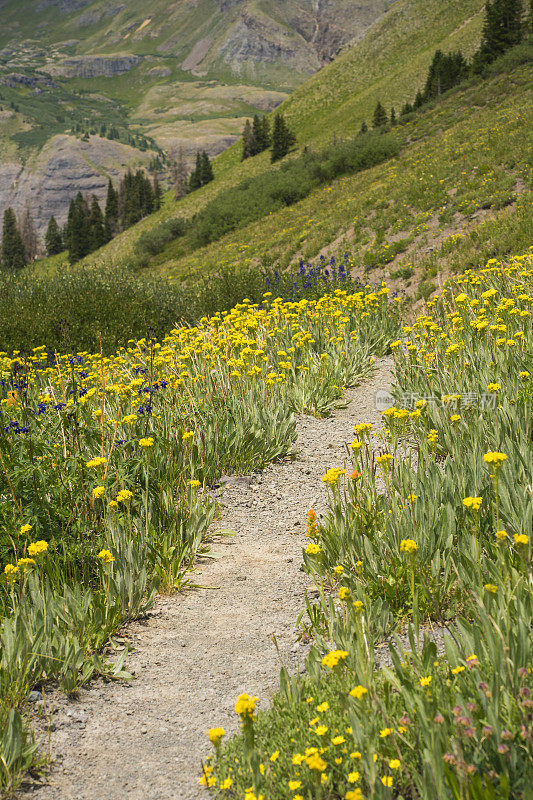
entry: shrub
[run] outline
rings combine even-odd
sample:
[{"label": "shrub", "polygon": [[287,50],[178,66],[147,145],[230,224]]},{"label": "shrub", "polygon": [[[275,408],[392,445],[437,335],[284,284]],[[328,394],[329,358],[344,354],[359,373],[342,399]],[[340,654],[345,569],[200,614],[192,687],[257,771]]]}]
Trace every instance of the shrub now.
[{"label": "shrub", "polygon": [[158,225],[150,230],[143,232],[134,245],[134,252],[138,255],[152,257],[160,253],[168,243],[179,237],[184,235],[186,228],[185,221],[180,218],[173,218]]},{"label": "shrub", "polygon": [[202,246],[220,238],[227,233],[305,198],[315,188],[344,174],[356,172],[368,168],[397,155],[399,148],[399,142],[392,137],[377,133],[369,133],[330,147],[318,153],[307,152],[296,159],[286,162],[279,170],[271,170],[220,193],[212,200],[192,220],[192,237],[197,246]]}]

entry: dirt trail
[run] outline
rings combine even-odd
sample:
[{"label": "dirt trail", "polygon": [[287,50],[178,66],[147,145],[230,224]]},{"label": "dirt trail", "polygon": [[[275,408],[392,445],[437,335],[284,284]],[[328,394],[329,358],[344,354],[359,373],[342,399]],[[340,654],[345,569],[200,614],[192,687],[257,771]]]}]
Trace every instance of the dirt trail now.
[{"label": "dirt trail", "polygon": [[326,492],[321,478],[328,467],[341,465],[346,458],[345,441],[350,441],[353,424],[364,421],[380,422],[375,405],[375,391],[390,388],[392,360],[380,359],[374,377],[346,394],[350,404],[327,419],[299,418],[295,460],[269,466],[261,475],[229,481],[221,491],[223,514],[214,529],[232,529],[236,535],[215,541],[213,548],[222,557],[202,563],[194,576],[195,582],[211,588],[194,590],[179,596],[159,599],[151,618],[128,626],[127,637],[136,648],[127,661],[136,678],[130,685],[96,683],[81,691],[75,702],[62,696],[54,696],[51,732],[52,769],[48,783],[28,786],[18,796],[52,800],[194,800],[208,796],[198,785],[201,759],[211,751],[205,733],[210,726],[222,725],[228,733],[238,728],[234,707],[237,694],[246,691],[260,697],[263,709],[277,684],[280,662],[272,637],[274,633],[283,661],[291,672],[303,668],[305,649],[296,643],[295,623],[310,579],[300,570],[307,509],[313,506],[319,515],[325,508]]}]

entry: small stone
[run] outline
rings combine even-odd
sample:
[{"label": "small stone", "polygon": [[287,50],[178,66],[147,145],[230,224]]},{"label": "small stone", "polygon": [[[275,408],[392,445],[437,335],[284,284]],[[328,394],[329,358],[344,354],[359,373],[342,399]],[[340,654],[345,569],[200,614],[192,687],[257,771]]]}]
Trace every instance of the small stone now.
[{"label": "small stone", "polygon": [[28,698],[29,702],[36,702],[42,699],[42,695],[40,691],[39,691],[34,690],[29,693]]}]

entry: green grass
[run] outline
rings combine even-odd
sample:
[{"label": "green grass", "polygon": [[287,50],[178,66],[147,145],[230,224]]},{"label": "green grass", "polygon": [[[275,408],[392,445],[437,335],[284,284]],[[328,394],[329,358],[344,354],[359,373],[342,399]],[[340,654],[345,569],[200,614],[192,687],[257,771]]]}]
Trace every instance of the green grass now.
[{"label": "green grass", "polygon": [[[409,266],[424,268],[436,259],[439,266],[445,266],[446,240],[459,233],[465,238],[461,251],[464,256],[466,241],[475,243],[469,257],[476,258],[475,231],[493,217],[508,219],[517,197],[530,186],[530,161],[524,134],[532,122],[528,102],[533,74],[532,66],[520,65],[509,75],[498,75],[482,83],[467,84],[436,105],[431,106],[394,132],[404,148],[397,159],[353,176],[348,176],[314,192],[305,200],[194,253],[186,252],[178,239],[157,260],[160,268],[180,274],[193,274],[198,270],[214,270],[221,264],[279,263],[284,266],[299,257],[314,258],[326,247],[328,254],[338,256],[348,250],[358,271],[377,270],[372,278]],[[503,252],[493,239],[494,249],[486,255],[510,252],[513,243],[508,241]],[[524,246],[531,231],[525,214],[522,239]],[[443,259],[437,256],[441,246]]]},{"label": "green grass", "polygon": [[[378,99],[399,109],[405,100],[411,99],[423,82],[434,52],[439,47],[445,50],[461,47],[466,54],[471,54],[478,45],[482,19],[483,0],[468,0],[460,5],[441,0],[432,0],[429,4],[420,0],[398,0],[384,17],[374,25],[364,38],[304,84],[282,106],[298,136],[298,146],[322,147],[334,134],[349,136],[357,132],[364,118],[369,120]],[[176,204],[169,201],[158,215],[141,223],[139,232],[172,215],[188,217],[199,210],[218,193],[270,168],[267,154],[240,163],[240,145],[235,145],[215,160],[216,182]],[[101,259],[107,263],[131,256],[134,230],[111,243],[101,254]],[[313,236],[307,235],[305,227],[291,236],[293,254],[305,242],[313,252]],[[189,272],[194,265],[175,263],[176,253],[169,252],[165,268],[175,268]],[[329,224],[327,236],[334,238],[340,226]],[[228,242],[228,254],[233,253],[234,245],[230,238]],[[275,231],[280,237],[285,225]],[[320,202],[320,215],[324,210],[324,204]],[[276,245],[274,256],[279,252]]]}]

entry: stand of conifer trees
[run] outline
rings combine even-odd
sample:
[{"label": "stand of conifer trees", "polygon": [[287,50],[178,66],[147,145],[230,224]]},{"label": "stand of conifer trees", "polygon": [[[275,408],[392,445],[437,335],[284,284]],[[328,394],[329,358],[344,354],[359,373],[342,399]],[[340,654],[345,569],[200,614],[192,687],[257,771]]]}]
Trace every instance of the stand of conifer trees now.
[{"label": "stand of conifer trees", "polygon": [[207,153],[204,149],[202,152],[197,152],[195,167],[189,178],[189,191],[194,191],[214,180],[214,175],[211,163]]},{"label": "stand of conifer trees", "polygon": [[404,116],[418,109],[428,102],[437,98],[443,93],[458,85],[472,73],[480,73],[487,66],[510,49],[521,42],[531,28],[533,20],[533,2],[530,2],[529,21],[525,20],[522,0],[485,0],[485,16],[481,43],[473,58],[472,63],[468,63],[463,54],[459,51],[446,54],[440,50],[436,51],[429,69],[424,90],[418,90],[413,103],[405,102],[400,115]]},{"label": "stand of conifer trees", "polygon": [[7,208],[4,213],[2,242],[1,257],[2,267],[6,269],[19,269],[23,267],[27,264],[27,256],[22,237],[17,226],[17,221],[15,213],[12,208]]},{"label": "stand of conifer trees", "polygon": [[71,263],[78,261],[105,244],[118,233],[130,227],[142,219],[160,208],[162,191],[156,174],[152,183],[142,169],[134,173],[128,171],[121,180],[117,191],[109,178],[104,214],[96,196],[92,196],[89,204],[80,192],[70,203],[68,218],[62,237],[55,219],[51,217],[46,238],[47,251],[50,256],[56,253],[61,245],[68,250]]},{"label": "stand of conifer trees", "polygon": [[54,216],[52,216],[49,222],[45,238],[46,251],[48,256],[53,256],[62,252],[64,248],[62,233]]},{"label": "stand of conifer trees", "polygon": [[243,143],[242,160],[252,157],[268,149],[271,145],[271,137],[269,120],[265,117],[261,118],[256,113],[251,124],[249,120],[246,121],[243,133],[242,141]]},{"label": "stand of conifer trees", "polygon": [[242,155],[241,160],[245,160],[271,148],[271,162],[273,163],[284,157],[296,143],[296,136],[289,128],[282,113],[275,114],[273,127],[271,133],[269,121],[266,117],[261,118],[257,115],[254,116],[252,123],[248,120],[246,121],[242,138]]}]

